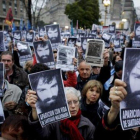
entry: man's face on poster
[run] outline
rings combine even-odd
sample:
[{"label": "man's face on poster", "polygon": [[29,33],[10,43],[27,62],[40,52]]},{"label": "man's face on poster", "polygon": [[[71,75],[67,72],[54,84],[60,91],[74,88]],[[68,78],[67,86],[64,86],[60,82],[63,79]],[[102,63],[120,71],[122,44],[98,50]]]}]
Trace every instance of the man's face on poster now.
[{"label": "man's face on poster", "polygon": [[110,36],[106,34],[103,34],[103,37],[105,40],[109,40],[110,38]]},{"label": "man's face on poster", "polygon": [[45,63],[48,61],[50,54],[49,45],[47,44],[44,46],[43,47],[40,43],[37,48],[37,51],[36,51],[39,58],[40,62]]},{"label": "man's face on poster", "polygon": [[74,47],[75,41],[73,40],[69,40],[68,45],[69,46]]},{"label": "man's face on poster", "polygon": [[39,99],[44,103],[44,107],[46,104],[47,106],[52,104],[55,103],[56,99],[58,95],[58,86],[57,82],[56,77],[54,77],[50,80],[52,81],[47,81],[45,77],[41,77],[38,82],[37,88],[37,92]]},{"label": "man's face on poster", "polygon": [[54,28],[49,28],[48,31],[48,36],[52,41],[56,41],[58,37],[58,32],[57,28],[52,29]]},{"label": "man's face on poster", "polygon": [[139,25],[136,29],[136,36],[140,36],[140,27]]},{"label": "man's face on poster", "polygon": [[16,33],[15,32],[14,37],[15,39],[20,40],[20,34]]},{"label": "man's face on poster", "polygon": [[133,68],[131,72],[130,73],[129,81],[132,94],[136,94],[133,96],[135,96],[139,97],[140,100],[140,60],[139,60]]},{"label": "man's face on poster", "polygon": [[83,44],[83,49],[86,50],[87,45],[87,41],[88,40],[84,39]]},{"label": "man's face on poster", "polygon": [[18,50],[22,53],[26,52],[27,50],[27,46],[24,44],[18,43],[17,46]]},{"label": "man's face on poster", "polygon": [[40,36],[44,36],[45,35],[45,31],[42,29],[40,29]]}]

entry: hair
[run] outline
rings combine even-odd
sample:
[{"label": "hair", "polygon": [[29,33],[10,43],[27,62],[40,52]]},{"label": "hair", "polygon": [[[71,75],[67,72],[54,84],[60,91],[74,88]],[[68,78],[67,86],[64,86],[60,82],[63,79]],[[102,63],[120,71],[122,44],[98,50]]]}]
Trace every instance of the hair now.
[{"label": "hair", "polygon": [[46,70],[50,70],[50,68],[44,64],[40,63],[35,64],[32,68],[31,67],[30,73],[34,73]]},{"label": "hair", "polygon": [[118,54],[114,56],[112,62],[113,65],[115,65],[117,56],[119,56],[121,58]]},{"label": "hair", "polygon": [[26,62],[25,66],[25,70],[28,70],[28,68],[33,66],[33,62],[34,61],[30,60]]},{"label": "hair", "polygon": [[127,51],[126,59],[127,61],[124,66],[126,68],[127,68],[125,72],[126,72],[126,76],[124,78],[127,83],[128,81],[127,86],[129,86],[129,80],[130,74],[132,70],[140,59],[139,51],[137,51],[134,49],[135,50],[131,50]]},{"label": "hair", "polygon": [[3,55],[10,55],[12,57],[12,61],[14,61],[14,57],[12,53],[13,52],[7,51],[5,51],[1,53],[0,58],[0,62],[1,60]]},{"label": "hair", "polygon": [[[1,132],[4,133],[11,135],[13,137],[18,138],[16,137],[20,136],[21,140],[28,139],[29,139],[30,136],[31,138],[31,129],[29,124],[28,121],[27,117],[20,115],[12,115],[8,117],[7,117],[3,124],[2,123]],[[21,132],[19,131],[22,130]]]},{"label": "hair", "polygon": [[75,95],[78,99],[80,102],[81,96],[81,95],[80,91],[75,89],[76,88],[70,87],[65,87],[64,90],[65,90],[65,94],[70,94],[71,93]]},{"label": "hair", "polygon": [[[49,48],[51,48],[51,45],[49,41],[40,41],[36,43],[36,49],[34,49],[36,54],[37,58],[39,61],[40,63],[40,58],[38,54],[37,49],[39,46],[39,44],[41,48],[44,48],[47,44],[50,52],[49,55],[49,57],[51,57],[52,51],[53,50]],[[52,61],[52,60],[51,59],[51,61]]]},{"label": "hair", "polygon": [[85,64],[90,66],[90,69],[91,71],[92,69],[91,65],[90,65],[84,60],[83,60],[79,63],[78,70],[79,68],[81,63],[85,63]]},{"label": "hair", "polygon": [[50,27],[47,27],[46,30],[48,33],[48,30],[53,30],[57,29],[57,26],[59,25],[54,25]]},{"label": "hair", "polygon": [[100,98],[101,96],[103,91],[103,87],[101,83],[99,81],[95,80],[91,80],[87,82],[82,91],[82,96],[85,97],[86,97],[87,91],[92,88],[97,87],[97,91],[101,92],[100,93]]}]

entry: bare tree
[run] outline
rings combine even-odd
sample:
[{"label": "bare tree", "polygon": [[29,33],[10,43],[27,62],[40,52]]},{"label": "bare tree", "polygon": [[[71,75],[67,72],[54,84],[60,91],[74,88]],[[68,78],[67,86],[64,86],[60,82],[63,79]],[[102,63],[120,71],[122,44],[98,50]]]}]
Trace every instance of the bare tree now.
[{"label": "bare tree", "polygon": [[41,11],[45,5],[47,0],[21,0],[23,4],[25,9],[28,16],[28,18],[32,26],[33,25],[35,27],[37,27],[39,20],[39,16],[40,18]]}]

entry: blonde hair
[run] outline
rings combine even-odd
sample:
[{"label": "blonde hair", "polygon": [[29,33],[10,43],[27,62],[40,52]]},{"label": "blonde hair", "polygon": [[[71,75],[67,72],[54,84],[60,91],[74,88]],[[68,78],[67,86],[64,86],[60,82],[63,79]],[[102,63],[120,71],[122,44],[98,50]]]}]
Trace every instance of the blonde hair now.
[{"label": "blonde hair", "polygon": [[25,66],[25,70],[28,70],[28,68],[33,66],[33,62],[34,61],[30,60],[26,62]]},{"label": "blonde hair", "polygon": [[87,82],[82,91],[82,96],[85,97],[86,97],[87,91],[92,88],[97,87],[97,90],[100,94],[100,98],[101,96],[103,91],[103,87],[101,83],[99,81],[95,80],[91,80]]}]

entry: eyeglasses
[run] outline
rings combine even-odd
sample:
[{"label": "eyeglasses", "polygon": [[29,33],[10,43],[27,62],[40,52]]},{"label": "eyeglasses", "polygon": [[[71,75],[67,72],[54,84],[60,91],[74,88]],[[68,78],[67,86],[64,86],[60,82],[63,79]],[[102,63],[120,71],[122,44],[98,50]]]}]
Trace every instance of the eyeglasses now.
[{"label": "eyeglasses", "polygon": [[68,101],[68,105],[71,106],[73,102],[74,105],[78,105],[79,103],[79,101],[78,100],[74,100],[72,101]]}]

